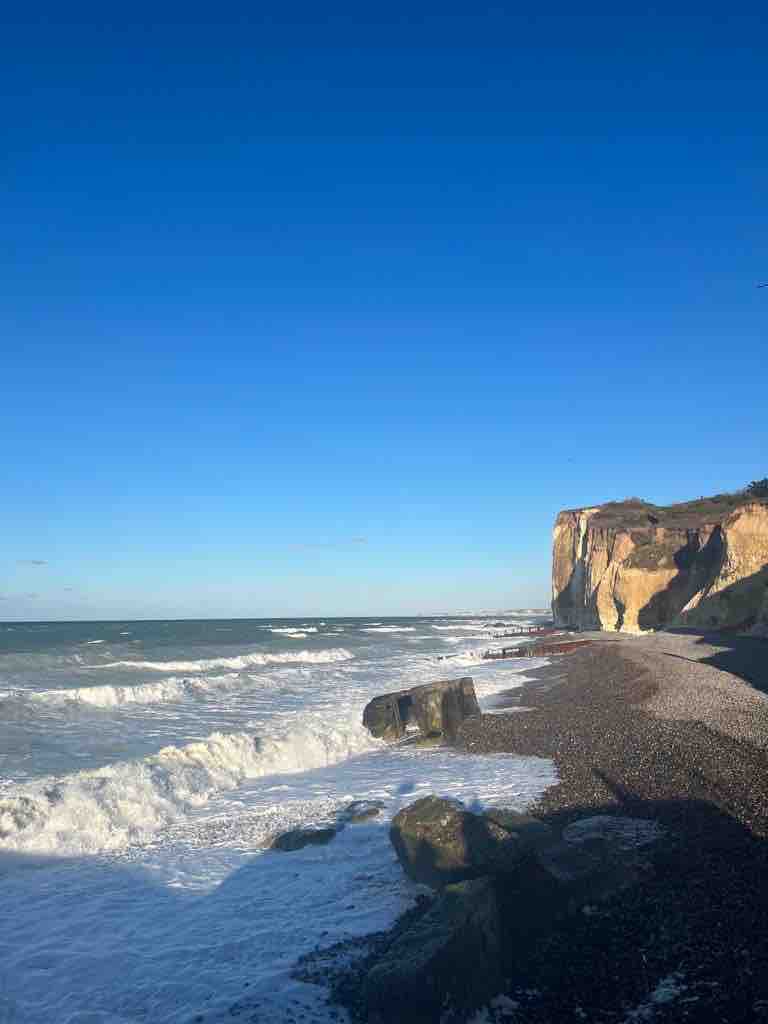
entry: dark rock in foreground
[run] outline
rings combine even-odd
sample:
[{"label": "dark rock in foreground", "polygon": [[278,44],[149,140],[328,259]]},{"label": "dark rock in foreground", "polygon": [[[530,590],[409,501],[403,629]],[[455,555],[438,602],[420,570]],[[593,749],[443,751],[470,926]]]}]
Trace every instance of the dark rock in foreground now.
[{"label": "dark rock in foreground", "polygon": [[269,848],[273,850],[284,852],[293,852],[304,848],[309,845],[325,845],[333,840],[340,830],[334,826],[330,825],[325,827],[316,827],[296,828],[277,835],[271,842]]},{"label": "dark rock in foreground", "polygon": [[640,881],[649,868],[643,859],[630,851],[618,850],[607,850],[600,854],[567,842],[560,842],[536,852],[536,864],[544,873],[546,884],[552,883],[560,905],[558,909],[562,913],[574,912],[586,904],[600,904]]},{"label": "dark rock in foreground", "polygon": [[[390,834],[401,863],[411,877],[438,889],[432,898],[424,896],[388,933],[377,934],[360,964],[337,973],[333,986],[337,997],[358,1024],[432,1024],[462,1021],[501,992],[511,978],[524,989],[525,973],[518,973],[533,949],[545,949],[550,942],[563,941],[576,922],[591,921],[603,902],[622,895],[652,871],[646,850],[662,833],[652,822],[623,816],[599,815],[572,821],[562,832],[532,816],[496,807],[476,815],[456,801],[430,796],[417,801],[395,816]],[[340,950],[338,954],[349,960],[349,950]]]},{"label": "dark rock in foreground", "polygon": [[379,815],[385,806],[383,801],[358,799],[353,801],[338,811],[334,819],[291,829],[273,836],[267,845],[269,849],[285,852],[292,852],[310,845],[324,845],[332,841],[346,826],[362,823]]},{"label": "dark rock in foreground", "polygon": [[499,913],[494,884],[490,879],[482,878],[448,886],[428,912],[390,946],[379,962],[371,969],[365,981],[364,996],[370,1024],[429,1024],[440,1021],[447,1008],[466,1010],[475,1008],[495,995],[502,985],[500,926]]},{"label": "dark rock in foreground", "polygon": [[363,822],[379,815],[384,807],[384,802],[376,800],[354,800],[344,808],[340,816],[343,821],[350,824],[354,824]]},{"label": "dark rock in foreground", "polygon": [[529,816],[506,810],[491,810],[479,815],[470,812],[457,802],[430,796],[421,799],[398,813],[393,820],[390,832],[391,841],[407,874],[415,880],[435,887],[493,873],[504,873],[515,869],[521,860],[535,848],[552,843],[557,839],[549,826]]},{"label": "dark rock in foreground", "polygon": [[464,677],[459,679],[439,681],[375,697],[364,709],[363,723],[373,736],[391,741],[398,740],[404,736],[409,725],[416,725],[423,736],[441,735],[451,742],[455,740],[460,724],[468,717],[479,715],[480,711],[471,677]]}]

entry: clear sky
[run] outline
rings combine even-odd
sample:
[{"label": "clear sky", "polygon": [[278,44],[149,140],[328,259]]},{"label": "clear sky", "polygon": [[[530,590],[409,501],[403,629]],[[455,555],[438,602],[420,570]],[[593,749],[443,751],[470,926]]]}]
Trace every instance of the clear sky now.
[{"label": "clear sky", "polygon": [[734,488],[768,473],[768,291],[754,286],[768,277],[768,25],[764,6],[691,5],[687,14],[618,14],[615,3],[580,15],[570,3],[541,16],[521,5],[225,3],[43,4],[25,21],[6,11],[0,69],[2,210],[0,619],[389,614],[541,604],[548,602],[551,528],[558,509],[635,495],[663,503]]}]

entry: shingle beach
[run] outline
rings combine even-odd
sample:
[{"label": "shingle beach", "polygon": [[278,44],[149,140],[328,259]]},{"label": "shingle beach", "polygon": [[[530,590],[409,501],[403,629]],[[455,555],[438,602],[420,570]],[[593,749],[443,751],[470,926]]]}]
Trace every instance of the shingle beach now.
[{"label": "shingle beach", "polygon": [[527,1021],[768,1021],[768,697],[768,643],[761,640],[668,633],[594,644],[531,673],[531,681],[499,702],[497,712],[465,722],[459,744],[478,754],[503,751],[554,758],[561,782],[546,793],[533,812],[561,827],[590,815],[620,815],[652,820],[662,828],[662,837],[649,854],[648,878],[608,903],[578,915],[556,934],[534,940],[520,951],[507,996],[487,1019]]}]

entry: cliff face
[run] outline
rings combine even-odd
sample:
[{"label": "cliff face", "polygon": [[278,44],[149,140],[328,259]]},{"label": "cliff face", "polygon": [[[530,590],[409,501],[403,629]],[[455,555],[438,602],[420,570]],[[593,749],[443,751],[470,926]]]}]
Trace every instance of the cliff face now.
[{"label": "cliff face", "polygon": [[768,636],[768,500],[726,495],[664,508],[635,500],[561,512],[556,519],[553,538],[553,614],[557,624],[570,627],[638,632],[671,624],[705,628],[733,628]]}]

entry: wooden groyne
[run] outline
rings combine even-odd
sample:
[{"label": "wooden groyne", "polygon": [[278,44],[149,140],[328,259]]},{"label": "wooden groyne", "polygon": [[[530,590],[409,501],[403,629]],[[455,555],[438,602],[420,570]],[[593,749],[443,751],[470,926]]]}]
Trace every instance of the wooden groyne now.
[{"label": "wooden groyne", "polygon": [[489,650],[483,653],[482,658],[486,660],[496,660],[510,658],[535,657],[546,657],[550,655],[568,653],[586,645],[594,643],[593,639],[577,639],[558,643],[540,644],[533,644],[516,647],[506,647],[499,650]]},{"label": "wooden groyne", "polygon": [[489,629],[504,629],[507,635],[545,635],[551,633],[560,631],[559,627],[556,627],[552,621],[549,625],[529,626],[516,625],[511,623],[497,622],[487,623],[484,628]]},{"label": "wooden groyne", "polygon": [[530,636],[541,637],[557,635],[563,635],[567,632],[573,632],[570,630],[567,631],[561,628],[555,627],[515,627],[509,631],[492,634],[492,639],[500,639],[518,636]]}]

